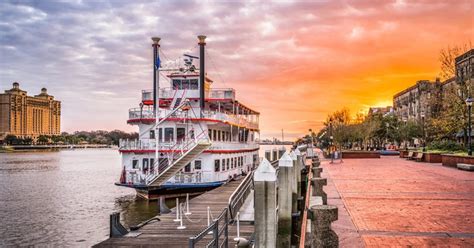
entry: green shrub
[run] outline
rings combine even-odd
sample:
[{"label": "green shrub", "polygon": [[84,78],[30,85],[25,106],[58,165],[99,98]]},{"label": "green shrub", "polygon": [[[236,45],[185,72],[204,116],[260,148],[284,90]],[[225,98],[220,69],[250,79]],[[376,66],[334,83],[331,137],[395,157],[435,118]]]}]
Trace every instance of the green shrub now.
[{"label": "green shrub", "polygon": [[428,146],[428,150],[433,150],[452,151],[463,151],[465,150],[463,145],[454,141],[451,141],[448,140],[444,141],[435,141],[431,142]]}]

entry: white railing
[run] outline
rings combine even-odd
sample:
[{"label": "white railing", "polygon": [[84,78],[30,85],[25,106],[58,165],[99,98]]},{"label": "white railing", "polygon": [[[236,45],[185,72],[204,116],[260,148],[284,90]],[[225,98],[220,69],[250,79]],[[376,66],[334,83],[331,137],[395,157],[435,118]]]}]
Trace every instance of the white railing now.
[{"label": "white railing", "polygon": [[[205,92],[205,97],[213,99],[226,99],[235,100],[235,90],[231,88],[214,88]],[[160,88],[159,93],[159,98],[173,98],[177,90],[170,87]],[[153,90],[142,90],[142,101],[148,101],[153,100]],[[200,91],[191,89],[187,89],[188,95],[185,96],[188,98],[199,97],[198,92]],[[184,90],[186,89],[181,89]]]},{"label": "white railing", "polygon": [[258,149],[259,147],[260,146],[256,143],[249,143],[231,142],[212,142],[212,145],[207,149],[210,150],[245,150]]},{"label": "white railing", "polygon": [[[220,112],[216,111],[211,111],[207,110],[203,112],[203,117],[205,118],[218,120],[240,126],[249,128],[258,129],[258,122],[255,120],[249,120],[253,117],[242,115],[234,115]],[[151,109],[133,108],[129,110],[129,119],[139,119],[154,118],[155,115]],[[174,113],[172,117],[181,118],[198,118],[198,116],[195,116],[188,111],[188,114],[184,111],[179,111]],[[164,118],[169,111],[170,110],[160,110],[160,118]],[[197,113],[197,111],[194,112]]]}]

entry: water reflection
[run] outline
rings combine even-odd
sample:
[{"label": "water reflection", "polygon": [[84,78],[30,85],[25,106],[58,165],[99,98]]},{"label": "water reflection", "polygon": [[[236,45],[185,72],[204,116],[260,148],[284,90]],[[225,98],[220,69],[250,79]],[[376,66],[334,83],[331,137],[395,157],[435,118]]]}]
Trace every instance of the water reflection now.
[{"label": "water reflection", "polygon": [[0,246],[29,246],[34,245],[47,246],[90,246],[107,238],[109,230],[109,216],[112,212],[121,211],[123,217],[123,221],[126,226],[135,225],[156,215],[158,210],[157,203],[136,198],[134,190],[113,185],[120,176],[120,156],[117,150],[93,149],[64,150],[56,152],[33,152],[0,154],[0,226]]}]

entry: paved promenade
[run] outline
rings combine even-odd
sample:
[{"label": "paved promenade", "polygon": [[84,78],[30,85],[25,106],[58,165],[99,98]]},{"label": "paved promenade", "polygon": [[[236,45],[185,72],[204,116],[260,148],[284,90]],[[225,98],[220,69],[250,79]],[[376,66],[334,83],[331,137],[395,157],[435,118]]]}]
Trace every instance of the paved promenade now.
[{"label": "paved promenade", "polygon": [[328,178],[328,186],[324,188],[328,195],[328,204],[339,205],[339,220],[333,223],[333,229],[338,233],[341,247],[398,247],[474,247],[474,173],[443,167],[439,164],[418,163],[394,157],[383,157],[379,159],[347,159],[342,163],[329,164],[326,160],[321,164],[324,169],[322,176]]}]

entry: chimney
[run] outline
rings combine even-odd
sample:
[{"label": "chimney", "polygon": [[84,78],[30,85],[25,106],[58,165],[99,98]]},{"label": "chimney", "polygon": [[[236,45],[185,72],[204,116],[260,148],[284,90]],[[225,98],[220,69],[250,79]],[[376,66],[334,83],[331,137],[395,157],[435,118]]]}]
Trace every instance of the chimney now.
[{"label": "chimney", "polygon": [[159,37],[152,37],[153,45],[152,43],[153,51],[153,58],[152,63],[153,67],[153,109],[156,114],[157,106],[159,107],[159,105],[157,105],[157,92],[159,87],[157,77],[159,77],[158,70],[160,68],[156,68],[156,62],[158,55],[158,50],[160,46],[159,41],[160,43],[161,38]]},{"label": "chimney", "polygon": [[200,78],[200,100],[201,118],[202,116],[202,111],[204,110],[205,104],[205,46],[205,42],[206,36],[202,35],[198,35],[200,50],[200,68],[199,66],[200,75],[199,80]]}]

